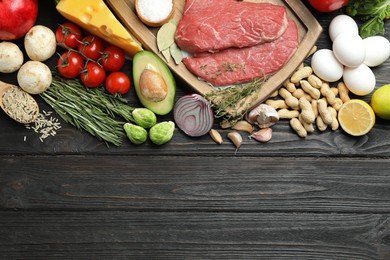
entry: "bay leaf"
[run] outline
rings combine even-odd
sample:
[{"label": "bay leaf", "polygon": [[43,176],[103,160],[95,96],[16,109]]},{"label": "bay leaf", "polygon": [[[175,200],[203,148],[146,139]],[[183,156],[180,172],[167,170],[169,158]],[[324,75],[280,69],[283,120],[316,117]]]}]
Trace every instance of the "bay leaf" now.
[{"label": "bay leaf", "polygon": [[170,48],[168,48],[161,51],[161,52],[168,64],[170,62],[171,58]]},{"label": "bay leaf", "polygon": [[183,56],[181,50],[177,45],[175,42],[170,46],[170,53],[172,56],[176,64],[176,65],[180,64],[183,58]]},{"label": "bay leaf", "polygon": [[157,33],[157,46],[159,51],[161,52],[164,50],[169,49],[169,48],[174,42],[175,33],[177,28],[177,26],[176,24],[172,22],[168,22],[161,26]]}]

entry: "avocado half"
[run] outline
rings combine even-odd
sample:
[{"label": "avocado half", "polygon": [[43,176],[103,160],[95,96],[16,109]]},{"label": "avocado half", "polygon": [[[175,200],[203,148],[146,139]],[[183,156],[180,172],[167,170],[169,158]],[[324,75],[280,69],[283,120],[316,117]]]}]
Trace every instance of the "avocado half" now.
[{"label": "avocado half", "polygon": [[[176,95],[176,82],[169,68],[162,59],[151,51],[144,50],[137,53],[133,58],[133,78],[135,90],[138,97],[142,105],[159,115],[166,115],[173,109]],[[145,68],[152,67],[161,75],[165,82],[167,87],[167,95],[163,100],[159,101],[155,101],[147,99],[141,94],[139,81],[141,74]]]}]

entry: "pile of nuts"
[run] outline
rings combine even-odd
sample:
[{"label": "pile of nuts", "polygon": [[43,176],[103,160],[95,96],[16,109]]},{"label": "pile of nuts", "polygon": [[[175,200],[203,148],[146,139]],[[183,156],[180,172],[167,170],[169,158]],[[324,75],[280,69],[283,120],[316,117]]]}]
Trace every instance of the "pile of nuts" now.
[{"label": "pile of nuts", "polygon": [[[244,120],[239,121],[231,127],[233,131],[229,132],[227,136],[236,147],[236,152],[242,144],[242,139],[239,131],[243,131],[249,133],[249,137],[261,142],[268,142],[272,137],[272,130],[271,126],[280,120],[289,120],[290,126],[300,137],[305,138],[317,129],[322,132],[328,129],[334,131],[339,128],[338,116],[338,112],[344,103],[350,100],[349,94],[349,90],[343,82],[339,82],[332,86],[315,75],[311,67],[302,64],[283,84],[278,90],[271,94],[269,98],[261,104],[248,112]],[[216,143],[221,144],[223,139],[217,130],[212,129],[209,134]],[[253,125],[256,125],[261,129],[256,131]],[[222,124],[222,128],[225,128]]]},{"label": "pile of nuts", "polygon": [[288,119],[292,128],[300,137],[305,138],[309,134],[315,132],[315,126],[320,131],[324,131],[329,128],[334,131],[338,129],[339,125],[337,117],[338,112],[341,107],[346,101],[350,100],[349,91],[343,82],[339,82],[335,87],[331,87],[329,83],[323,81],[313,73],[312,67],[301,65],[290,78],[285,81],[280,89],[271,95],[269,99],[264,103],[275,108],[278,112],[280,119]]},{"label": "pile of nuts", "polygon": [[[316,128],[320,131],[324,131],[330,128],[333,132],[339,128],[339,123],[337,118],[338,112],[341,107],[346,101],[350,100],[349,91],[343,82],[338,82],[337,86],[333,86],[317,77],[310,66],[301,65],[293,74],[290,78],[285,81],[279,90],[275,91],[265,102],[248,112],[245,119],[237,122],[232,128],[234,131],[230,132],[227,136],[239,150],[242,143],[242,138],[238,131],[243,131],[249,133],[249,137],[261,142],[268,142],[272,137],[272,130],[271,126],[281,119],[290,120],[290,126],[300,137],[305,138],[309,134],[314,133]],[[209,133],[214,141],[220,144],[222,143],[222,138],[218,132],[214,129]],[[253,125],[257,125],[261,130],[255,131]]]}]

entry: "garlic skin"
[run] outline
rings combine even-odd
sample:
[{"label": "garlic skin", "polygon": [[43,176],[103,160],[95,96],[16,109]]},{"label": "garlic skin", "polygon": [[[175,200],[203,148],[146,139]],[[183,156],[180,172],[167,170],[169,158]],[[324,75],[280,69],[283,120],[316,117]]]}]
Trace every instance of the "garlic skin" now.
[{"label": "garlic skin", "polygon": [[257,117],[259,113],[258,108],[259,107],[257,107],[253,109],[247,113],[245,118],[247,122],[248,121],[251,124],[255,124],[256,121],[257,123]]},{"label": "garlic skin", "polygon": [[268,128],[273,125],[277,122],[279,121],[279,115],[275,108],[271,106],[264,104],[260,104],[260,105],[251,110],[246,116],[246,119],[249,123],[256,124],[261,128]]},{"label": "garlic skin", "polygon": [[263,128],[251,134],[249,137],[254,139],[260,142],[267,142],[271,140],[273,131],[272,128]]}]

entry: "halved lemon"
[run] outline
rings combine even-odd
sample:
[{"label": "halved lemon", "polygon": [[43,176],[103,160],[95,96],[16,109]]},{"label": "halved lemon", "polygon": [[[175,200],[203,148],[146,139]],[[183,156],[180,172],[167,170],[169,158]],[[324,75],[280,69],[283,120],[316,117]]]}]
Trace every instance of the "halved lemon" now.
[{"label": "halved lemon", "polygon": [[375,114],[373,110],[368,103],[362,100],[356,99],[352,99],[352,100],[345,102],[340,109],[338,113],[338,119],[341,127],[344,131],[353,136],[361,136],[367,134],[373,127],[375,123]]}]

